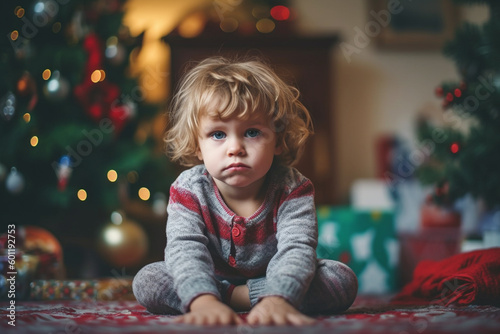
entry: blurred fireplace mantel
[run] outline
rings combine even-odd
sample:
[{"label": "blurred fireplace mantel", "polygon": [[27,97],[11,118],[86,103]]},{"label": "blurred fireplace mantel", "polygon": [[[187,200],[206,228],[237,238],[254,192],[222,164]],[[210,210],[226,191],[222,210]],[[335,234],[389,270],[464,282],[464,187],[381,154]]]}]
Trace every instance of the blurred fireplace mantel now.
[{"label": "blurred fireplace mantel", "polygon": [[310,112],[314,123],[315,133],[313,137],[309,139],[302,157],[296,167],[313,182],[316,190],[316,204],[336,204],[337,200],[334,196],[334,186],[333,182],[336,171],[334,149],[332,95],[334,91],[331,78],[332,72],[332,58],[333,46],[338,43],[339,39],[337,35],[322,37],[299,37],[292,35],[256,35],[246,36],[227,34],[211,34],[190,38],[183,38],[177,35],[164,36],[163,41],[169,45],[171,50],[171,87],[176,87],[179,80],[189,63],[199,61],[210,56],[251,57],[256,56],[270,62],[280,76],[287,82],[297,87],[301,93],[301,100]]}]

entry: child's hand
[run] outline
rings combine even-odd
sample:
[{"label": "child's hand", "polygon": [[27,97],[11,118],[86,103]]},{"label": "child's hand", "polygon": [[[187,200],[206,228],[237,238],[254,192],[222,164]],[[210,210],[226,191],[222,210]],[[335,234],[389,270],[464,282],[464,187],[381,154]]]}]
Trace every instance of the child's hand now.
[{"label": "child's hand", "polygon": [[252,309],[247,318],[248,325],[295,325],[297,326],[308,325],[314,324],[315,320],[302,314],[282,297],[272,296],[264,298]]},{"label": "child's hand", "polygon": [[190,312],[180,316],[175,319],[175,322],[197,325],[232,325],[230,324],[242,325],[243,321],[231,308],[218,300],[215,296],[206,294],[208,295],[203,295],[197,298],[191,303]]}]

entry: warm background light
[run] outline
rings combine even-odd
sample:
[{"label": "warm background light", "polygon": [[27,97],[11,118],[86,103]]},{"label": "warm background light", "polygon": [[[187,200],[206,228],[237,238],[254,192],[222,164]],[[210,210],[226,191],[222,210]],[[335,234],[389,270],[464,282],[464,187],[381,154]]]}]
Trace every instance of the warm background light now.
[{"label": "warm background light", "polygon": [[94,83],[96,83],[104,80],[105,78],[105,71],[103,70],[95,70],[91,75],[91,81]]},{"label": "warm background light", "polygon": [[150,190],[145,187],[143,187],[139,189],[138,194],[141,200],[147,201],[150,197]]},{"label": "warm background light", "polygon": [[107,174],[107,177],[110,182],[115,182],[117,180],[118,176],[117,172],[114,170],[109,170]]},{"label": "warm background light", "polygon": [[272,32],[275,28],[275,24],[272,20],[265,18],[260,20],[256,23],[256,27],[259,32],[264,33],[268,33]]},{"label": "warm background light", "polygon": [[87,193],[84,189],[80,189],[79,191],[78,189],[77,196],[80,201],[85,201],[87,198]]},{"label": "warm background light", "polygon": [[30,141],[30,143],[32,147],[36,147],[38,144],[39,140],[37,136],[33,136]]},{"label": "warm background light", "polygon": [[24,16],[25,12],[24,8],[20,7],[22,6],[17,6],[15,10],[15,14],[18,18],[22,18]]},{"label": "warm background light", "polygon": [[200,34],[203,30],[205,26],[207,20],[205,15],[201,12],[197,12],[190,15],[184,20],[180,24],[177,28],[178,31],[181,36],[187,38],[191,38],[196,36]]},{"label": "warm background light", "polygon": [[213,0],[128,0],[125,6],[124,24],[128,27],[132,36],[137,36],[144,32],[143,46],[140,53],[134,60],[131,70],[132,74],[137,74],[144,90],[145,100],[152,102],[162,102],[168,97],[170,77],[169,73],[170,53],[168,46],[160,40],[169,33],[188,17],[190,17],[182,31],[188,35],[195,35],[201,22],[199,17],[192,13],[205,9],[210,9],[213,5]]},{"label": "warm background light", "polygon": [[19,35],[19,32],[17,30],[13,30],[15,31],[12,31],[10,37],[12,41],[16,41]]},{"label": "warm background light", "polygon": [[57,22],[53,24],[52,29],[53,33],[57,33],[61,30],[61,26],[62,27],[60,22]]},{"label": "warm background light", "polygon": [[280,21],[287,20],[290,16],[290,11],[287,7],[280,5],[272,7],[270,12],[271,16],[276,20]]},{"label": "warm background light", "polygon": [[135,171],[130,171],[132,172],[127,173],[127,179],[129,183],[133,183],[137,182],[139,174]]},{"label": "warm background light", "polygon": [[239,25],[239,23],[236,19],[232,18],[227,18],[222,21],[221,20],[220,26],[221,30],[228,33],[236,31]]},{"label": "warm background light", "polygon": [[51,74],[51,70],[49,69],[45,69],[42,74],[42,77],[44,80],[48,80],[50,78]]}]

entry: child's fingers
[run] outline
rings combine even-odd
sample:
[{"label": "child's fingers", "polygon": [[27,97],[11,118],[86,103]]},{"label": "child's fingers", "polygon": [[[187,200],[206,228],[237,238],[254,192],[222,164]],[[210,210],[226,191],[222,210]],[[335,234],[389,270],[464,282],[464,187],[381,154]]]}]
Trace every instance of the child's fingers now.
[{"label": "child's fingers", "polygon": [[172,319],[172,322],[177,323],[182,323],[184,321],[184,317],[183,315],[179,315]]},{"label": "child's fingers", "polygon": [[315,319],[308,317],[302,314],[288,314],[287,317],[288,321],[292,324],[296,326],[298,326],[311,325],[315,323]]},{"label": "child's fingers", "polygon": [[281,314],[274,314],[276,315],[272,316],[272,324],[274,325],[283,326],[288,324],[287,321],[286,316]]},{"label": "child's fingers", "polygon": [[209,326],[224,325],[233,325],[231,324],[240,325],[244,325],[244,321],[236,314],[233,316],[211,316],[197,315],[189,313],[187,314],[178,316],[173,319],[172,318],[172,322],[177,323],[182,323],[196,325],[205,325]]},{"label": "child's fingers", "polygon": [[252,311],[254,312],[250,312],[249,317],[248,315],[247,320],[248,324],[253,325],[263,325],[264,323],[263,319],[262,314],[261,312],[256,312],[256,310]]}]

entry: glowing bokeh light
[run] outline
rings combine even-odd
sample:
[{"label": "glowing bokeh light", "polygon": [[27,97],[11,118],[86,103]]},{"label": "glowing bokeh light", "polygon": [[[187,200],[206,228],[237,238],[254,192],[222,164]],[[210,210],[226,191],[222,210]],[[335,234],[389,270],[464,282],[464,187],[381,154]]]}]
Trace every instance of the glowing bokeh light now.
[{"label": "glowing bokeh light", "polygon": [[42,74],[42,78],[45,80],[48,80],[51,76],[51,70],[49,69],[45,69]]},{"label": "glowing bokeh light", "polygon": [[31,136],[30,143],[32,147],[36,147],[38,145],[39,141],[38,137],[37,136],[33,136],[32,138]]},{"label": "glowing bokeh light", "polygon": [[91,81],[94,83],[96,83],[104,80],[105,78],[105,71],[103,70],[94,70],[92,74],[91,75]]},{"label": "glowing bokeh light", "polygon": [[84,189],[80,189],[79,191],[78,189],[77,196],[80,201],[85,201],[87,198],[87,193]]},{"label": "glowing bokeh light", "polygon": [[132,172],[127,173],[127,179],[129,183],[136,183],[138,179],[139,176],[137,172],[135,171],[130,171]]},{"label": "glowing bokeh light", "polygon": [[150,197],[150,190],[145,187],[143,187],[139,189],[138,194],[140,199],[144,201],[147,201]]},{"label": "glowing bokeh light", "polygon": [[256,27],[259,32],[264,33],[269,33],[273,31],[275,27],[275,23],[271,20],[266,18],[260,20],[256,23]]},{"label": "glowing bokeh light", "polygon": [[270,10],[271,15],[275,20],[282,21],[289,19],[290,15],[290,11],[287,7],[280,5],[279,5],[271,8],[271,12]]},{"label": "glowing bokeh light", "polygon": [[20,6],[17,6],[14,11],[15,15],[19,18],[22,18],[24,16],[25,12],[24,8]]},{"label": "glowing bokeh light", "polygon": [[228,33],[236,31],[239,25],[239,23],[236,19],[232,18],[228,18],[223,20],[222,20],[220,24],[220,29],[225,32]]},{"label": "glowing bokeh light", "polygon": [[52,32],[54,33],[58,33],[61,29],[61,27],[62,27],[60,22],[57,22],[53,24],[52,28]]},{"label": "glowing bokeh light", "polygon": [[122,232],[119,228],[115,227],[111,226],[113,227],[108,227],[104,232],[104,238],[107,244],[112,245],[118,245],[122,242],[123,238],[123,236]]},{"label": "glowing bokeh light", "polygon": [[205,26],[206,22],[206,18],[205,14],[201,12],[197,12],[189,16],[181,22],[177,28],[180,35],[185,38],[192,38],[198,36],[203,30]]},{"label": "glowing bokeh light", "polygon": [[12,41],[16,41],[17,40],[19,36],[19,32],[16,30],[15,30],[11,32],[10,37]]},{"label": "glowing bokeh light", "polygon": [[116,225],[120,225],[123,221],[123,217],[122,216],[118,211],[113,211],[111,215],[111,222]]},{"label": "glowing bokeh light", "polygon": [[107,177],[110,182],[115,182],[117,180],[118,176],[117,172],[114,170],[109,170],[107,174]]}]

